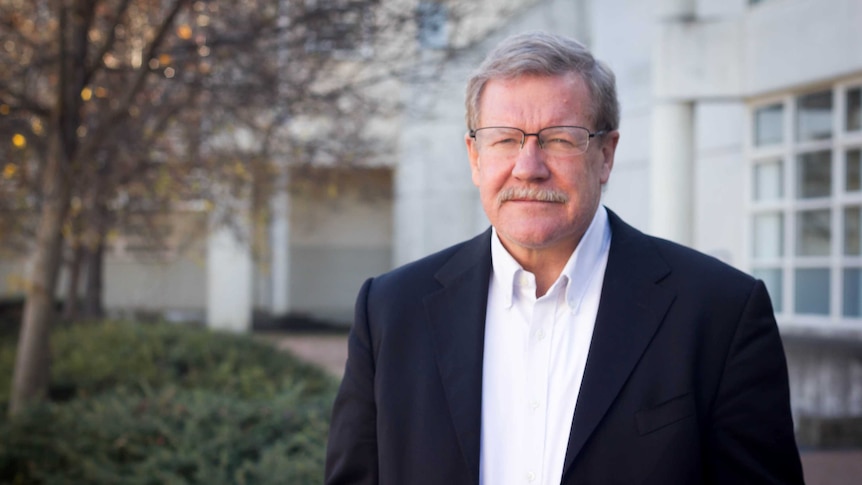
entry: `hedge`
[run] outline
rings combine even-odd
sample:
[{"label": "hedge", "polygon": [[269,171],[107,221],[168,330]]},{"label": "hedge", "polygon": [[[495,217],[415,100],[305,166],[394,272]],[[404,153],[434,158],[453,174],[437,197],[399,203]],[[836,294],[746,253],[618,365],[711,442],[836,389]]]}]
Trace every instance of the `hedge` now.
[{"label": "hedge", "polygon": [[[158,325],[106,322],[59,328],[52,336],[52,394],[56,399],[30,409],[10,421],[0,417],[0,483],[181,484],[266,484],[270,483],[311,484],[321,483],[328,418],[336,383],[321,371],[251,338],[167,324]],[[5,341],[0,350],[0,391],[0,401],[7,401],[15,345]]]}]

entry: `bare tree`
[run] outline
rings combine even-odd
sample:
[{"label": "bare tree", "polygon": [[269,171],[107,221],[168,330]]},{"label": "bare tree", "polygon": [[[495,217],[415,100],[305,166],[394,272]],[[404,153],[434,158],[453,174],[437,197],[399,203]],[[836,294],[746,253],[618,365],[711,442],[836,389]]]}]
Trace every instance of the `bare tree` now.
[{"label": "bare tree", "polygon": [[[106,57],[117,40],[118,27],[131,4],[129,0],[116,2],[115,9],[106,8],[106,3],[85,0],[44,2],[11,1],[1,17],[20,42],[7,44],[6,50],[17,54],[18,65],[16,71],[35,83],[16,81],[14,75],[5,78],[6,84],[0,88],[4,104],[45,119],[46,152],[40,181],[41,187],[40,214],[32,256],[32,266],[19,339],[9,412],[14,415],[33,400],[43,397],[49,382],[49,334],[62,242],[62,228],[69,210],[73,181],[77,171],[91,160],[103,140],[110,138],[117,122],[127,114],[144,86],[150,71],[144,65],[134,72],[110,108],[98,117],[88,113],[84,104],[87,98],[86,90],[100,71],[104,70]],[[177,0],[161,6],[155,28],[148,28],[147,42],[142,47],[142,58],[151,59],[162,44],[178,13],[190,2]],[[101,23],[110,26],[103,39],[96,36]],[[37,52],[48,52],[48,57],[36,57]],[[43,65],[33,65],[36,59]]]},{"label": "bare tree", "polygon": [[[284,169],[284,159],[295,165],[329,164],[361,167],[391,151],[392,136],[381,136],[369,119],[392,117],[398,106],[397,79],[415,72],[416,44],[429,11],[412,0],[330,0],[221,2],[213,0],[2,0],[0,11],[0,136],[14,138],[12,146],[0,147],[7,157],[0,180],[0,224],[32,232],[35,237],[14,375],[10,415],[45,395],[49,376],[49,336],[64,239],[74,250],[69,252],[74,283],[66,300],[78,299],[77,275],[86,275],[85,313],[99,314],[101,306],[101,268],[107,234],[134,216],[167,213],[180,201],[212,201],[226,190],[238,194],[252,185],[254,197],[265,201],[275,189],[274,172]],[[457,2],[451,2],[447,15],[451,26],[458,22]],[[435,72],[426,65],[422,75],[433,77]],[[434,58],[437,63],[447,55],[441,49]],[[79,312],[69,301],[69,316]]]}]

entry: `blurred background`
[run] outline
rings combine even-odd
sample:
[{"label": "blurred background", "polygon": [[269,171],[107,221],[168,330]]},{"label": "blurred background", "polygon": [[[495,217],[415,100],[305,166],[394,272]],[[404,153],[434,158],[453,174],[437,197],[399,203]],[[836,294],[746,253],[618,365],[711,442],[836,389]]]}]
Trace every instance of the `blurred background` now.
[{"label": "blurred background", "polygon": [[14,385],[24,404],[51,380],[45,358],[52,326],[84,319],[162,320],[241,333],[292,328],[344,329],[350,324],[355,293],[364,279],[479,233],[488,224],[471,181],[464,143],[463,91],[467,77],[493,45],[509,34],[538,29],[576,37],[616,72],[622,111],[621,140],[603,203],[641,230],[697,248],[766,281],[788,353],[793,409],[800,444],[807,449],[862,448],[862,53],[862,0],[270,0],[226,1],[204,0],[0,0],[0,312],[17,352]]}]

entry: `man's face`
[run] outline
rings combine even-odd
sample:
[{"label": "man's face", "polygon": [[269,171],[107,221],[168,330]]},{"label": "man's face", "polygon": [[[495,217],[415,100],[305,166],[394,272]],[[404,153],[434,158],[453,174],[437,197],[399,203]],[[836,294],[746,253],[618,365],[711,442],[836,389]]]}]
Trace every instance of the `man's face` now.
[{"label": "man's face", "polygon": [[[499,157],[482,150],[474,139],[467,135],[466,140],[474,185],[478,187],[484,209],[504,245],[516,257],[548,249],[570,252],[574,250],[590,223],[600,201],[601,187],[609,179],[619,132],[615,132],[591,139],[587,151],[581,155],[561,156],[548,155],[540,147],[536,136],[526,137],[523,148],[513,157]],[[559,76],[524,76],[513,79],[490,80],[484,88],[480,102],[480,116],[478,128],[496,126],[519,128],[530,134],[551,126],[580,126],[596,132],[592,122],[589,89],[579,75],[573,73]],[[510,189],[535,189],[549,191],[555,201],[539,201],[522,193],[509,200],[498,200],[498,195]]]}]

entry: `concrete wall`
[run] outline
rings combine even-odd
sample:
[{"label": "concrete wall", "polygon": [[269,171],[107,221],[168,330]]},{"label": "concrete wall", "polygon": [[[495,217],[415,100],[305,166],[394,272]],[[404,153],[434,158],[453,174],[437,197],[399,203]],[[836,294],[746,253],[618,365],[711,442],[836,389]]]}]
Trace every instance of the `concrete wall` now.
[{"label": "concrete wall", "polygon": [[[168,239],[168,249],[155,254],[148,252],[140,252],[141,239],[119,236],[111,238],[110,249],[106,251],[103,272],[103,303],[106,311],[112,314],[129,315],[137,313],[159,314],[176,321],[202,320],[206,298],[206,269],[204,253],[205,234],[195,229],[195,221],[200,219],[202,215],[183,212],[174,216],[181,233]],[[23,297],[28,278],[26,256],[4,252],[0,261],[0,299]],[[64,299],[68,281],[68,275],[64,268],[58,278],[57,298]]]},{"label": "concrete wall", "polygon": [[12,255],[4,253],[2,262],[0,260],[0,299],[23,296],[25,286],[25,265],[23,261]]},{"label": "concrete wall", "polygon": [[392,249],[392,200],[388,197],[367,198],[351,191],[332,196],[324,194],[292,200],[290,220],[291,230],[291,245],[290,256],[291,266],[289,287],[290,313],[307,315],[345,325],[352,321],[355,298],[360,286],[365,279],[391,269]]},{"label": "concrete wall", "polygon": [[695,122],[693,246],[738,268],[745,259],[745,227],[746,222],[745,209],[748,196],[746,189],[745,177],[748,166],[744,154],[744,140],[747,112],[745,105],[739,101],[706,101],[695,103]]},{"label": "concrete wall", "polygon": [[632,0],[590,1],[589,31],[590,47],[596,57],[609,65],[616,75],[621,111],[620,139],[611,176],[604,195],[604,203],[629,223],[642,230],[648,230],[650,219],[650,185],[650,152],[652,105],[652,39],[655,34],[654,8],[651,2]]},{"label": "concrete wall", "polygon": [[146,312],[164,314],[167,319],[202,321],[206,299],[206,267],[201,259],[184,256],[176,260],[157,262],[106,259],[104,271],[104,302],[106,310],[112,313]]}]

